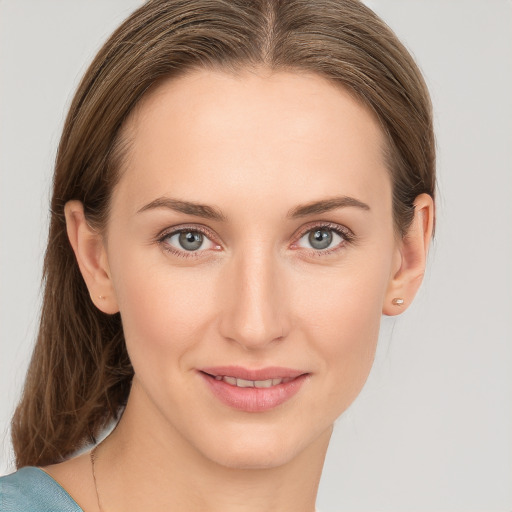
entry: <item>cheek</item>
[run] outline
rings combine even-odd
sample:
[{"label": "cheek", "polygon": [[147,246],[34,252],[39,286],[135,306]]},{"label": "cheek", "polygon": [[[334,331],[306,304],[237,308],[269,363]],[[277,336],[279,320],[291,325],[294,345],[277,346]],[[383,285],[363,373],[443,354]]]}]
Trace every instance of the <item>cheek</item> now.
[{"label": "cheek", "polygon": [[[316,279],[316,286],[303,285],[301,306],[303,322],[303,329],[310,341],[321,356],[319,374],[324,375],[322,395],[329,404],[333,420],[346,409],[359,393],[369,374],[374,358],[379,331],[383,302],[387,285],[382,269],[369,266],[361,266],[362,270],[354,269],[347,269],[330,277],[326,276],[322,279]],[[326,402],[319,403],[317,407],[324,407]]]},{"label": "cheek", "polygon": [[160,258],[157,264],[151,264],[151,259],[145,254],[132,254],[117,262],[116,268],[115,285],[127,347],[135,369],[142,364],[146,366],[165,364],[180,364],[180,356],[200,341],[203,327],[213,313],[214,291],[208,281],[195,272],[187,272],[188,269],[173,268],[162,263]]},{"label": "cheek", "polygon": [[330,345],[335,349],[339,349],[344,343],[333,343],[332,339],[346,340],[363,340],[365,331],[375,333],[375,325],[379,326],[387,283],[385,270],[375,265],[362,265],[357,268],[352,268],[348,266],[344,268],[331,270],[322,274],[316,274],[301,280],[294,284],[295,294],[300,293],[299,307],[302,312],[301,317],[309,319],[308,323],[312,332],[328,334],[319,343],[325,343],[325,348]]}]

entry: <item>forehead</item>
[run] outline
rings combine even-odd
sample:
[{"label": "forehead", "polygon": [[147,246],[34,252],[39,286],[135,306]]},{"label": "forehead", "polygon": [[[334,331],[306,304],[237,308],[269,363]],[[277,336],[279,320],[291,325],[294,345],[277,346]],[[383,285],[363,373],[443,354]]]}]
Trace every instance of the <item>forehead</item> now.
[{"label": "forehead", "polygon": [[229,200],[231,195],[264,201],[284,192],[291,201],[303,202],[315,195],[323,197],[344,194],[359,197],[366,202],[390,190],[389,176],[385,164],[384,154],[385,140],[375,116],[348,92],[317,75],[300,72],[267,72],[247,70],[236,75],[210,70],[196,70],[184,76],[162,82],[138,104],[123,129],[131,142],[119,187],[134,206],[154,199],[155,194],[211,202],[213,192],[222,200]]}]

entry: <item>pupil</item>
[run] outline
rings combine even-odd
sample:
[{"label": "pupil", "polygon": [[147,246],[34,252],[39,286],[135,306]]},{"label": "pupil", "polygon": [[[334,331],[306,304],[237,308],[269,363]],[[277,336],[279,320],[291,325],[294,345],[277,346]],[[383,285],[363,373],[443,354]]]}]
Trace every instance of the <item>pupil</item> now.
[{"label": "pupil", "polygon": [[331,244],[332,240],[332,233],[328,230],[324,229],[320,229],[311,232],[309,236],[309,241],[312,247],[316,249],[325,249]]},{"label": "pupil", "polygon": [[202,245],[203,237],[202,233],[196,232],[182,232],[179,236],[179,242],[182,247],[186,250],[191,251],[197,250]]}]

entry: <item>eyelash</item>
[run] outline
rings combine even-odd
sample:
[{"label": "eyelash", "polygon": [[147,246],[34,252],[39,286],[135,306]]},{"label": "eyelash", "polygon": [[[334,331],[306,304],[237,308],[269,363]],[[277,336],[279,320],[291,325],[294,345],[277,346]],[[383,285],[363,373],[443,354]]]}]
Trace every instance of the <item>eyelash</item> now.
[{"label": "eyelash", "polygon": [[181,251],[166,243],[165,240],[174,235],[185,232],[198,232],[202,234],[210,240],[214,238],[210,232],[201,226],[196,225],[192,226],[184,226],[180,228],[168,230],[158,236],[156,241],[160,244],[163,250],[177,256],[185,259],[190,258],[198,258],[202,251],[187,251],[183,250]]},{"label": "eyelash", "polygon": [[[337,245],[331,248],[320,250],[311,249],[307,250],[310,255],[317,256],[325,256],[336,252],[346,247],[346,245],[354,243],[355,237],[349,229],[329,222],[321,222],[312,225],[308,225],[295,239],[292,245],[294,247],[305,234],[318,229],[326,229],[339,235],[344,240]],[[165,242],[170,237],[177,234],[185,232],[197,232],[202,234],[211,241],[215,243],[212,239],[214,239],[210,231],[198,225],[191,225],[169,230],[162,233],[157,236],[156,241],[165,251],[184,259],[191,258],[198,258],[203,250],[193,251],[179,250]]]}]

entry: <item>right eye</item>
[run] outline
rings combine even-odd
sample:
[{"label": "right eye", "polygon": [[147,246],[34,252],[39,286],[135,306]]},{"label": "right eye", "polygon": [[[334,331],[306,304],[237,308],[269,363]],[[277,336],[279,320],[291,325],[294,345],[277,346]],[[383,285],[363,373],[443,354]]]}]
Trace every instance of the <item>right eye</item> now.
[{"label": "right eye", "polygon": [[209,237],[201,230],[197,228],[180,228],[165,233],[159,240],[164,249],[180,257],[195,257],[197,254],[209,249],[214,249],[219,250],[220,246],[211,241]]}]

